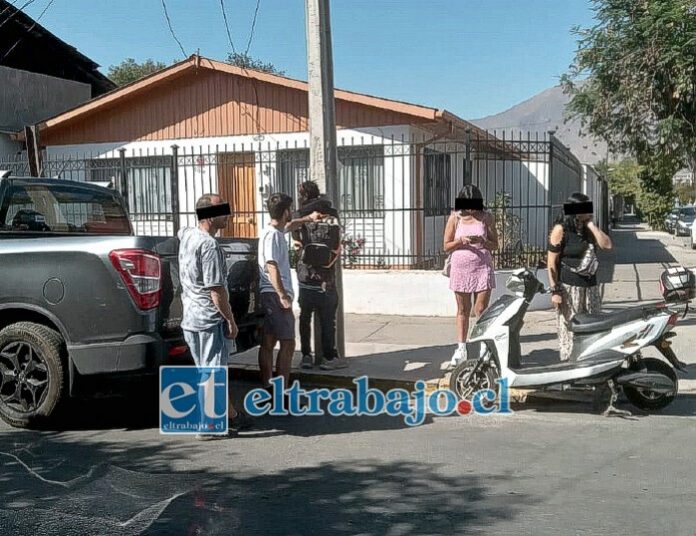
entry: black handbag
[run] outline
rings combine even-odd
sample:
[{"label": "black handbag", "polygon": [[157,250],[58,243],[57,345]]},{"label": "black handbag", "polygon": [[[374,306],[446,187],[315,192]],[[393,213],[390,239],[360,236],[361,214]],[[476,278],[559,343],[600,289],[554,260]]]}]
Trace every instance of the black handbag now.
[{"label": "black handbag", "polygon": [[568,270],[582,277],[590,277],[595,275],[599,267],[599,263],[594,244],[589,243],[587,248],[583,257],[577,267],[573,267],[565,263],[563,263]]}]

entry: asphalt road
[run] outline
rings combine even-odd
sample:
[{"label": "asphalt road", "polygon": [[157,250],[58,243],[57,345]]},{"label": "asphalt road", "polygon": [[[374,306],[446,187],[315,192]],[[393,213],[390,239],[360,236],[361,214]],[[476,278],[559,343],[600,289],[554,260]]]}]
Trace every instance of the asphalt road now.
[{"label": "asphalt road", "polygon": [[[161,437],[158,432],[156,407],[123,402],[93,403],[75,406],[63,432],[29,432],[0,427],[0,534],[396,534],[695,534],[696,465],[694,461],[696,396],[681,396],[664,414],[630,420],[595,416],[587,406],[557,404],[521,409],[506,417],[453,417],[430,419],[418,428],[408,428],[397,418],[263,418],[256,430],[228,440],[200,443],[188,438]],[[234,385],[240,394],[248,386]]]}]

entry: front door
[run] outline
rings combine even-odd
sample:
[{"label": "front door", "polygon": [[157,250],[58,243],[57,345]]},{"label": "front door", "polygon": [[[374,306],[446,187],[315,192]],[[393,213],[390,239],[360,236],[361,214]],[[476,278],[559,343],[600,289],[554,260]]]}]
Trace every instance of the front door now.
[{"label": "front door", "polygon": [[226,237],[257,238],[257,226],[255,184],[255,162],[254,153],[223,153],[218,155],[217,171],[218,177],[218,192],[230,205],[232,214],[229,219],[227,228],[221,231],[221,235]]}]

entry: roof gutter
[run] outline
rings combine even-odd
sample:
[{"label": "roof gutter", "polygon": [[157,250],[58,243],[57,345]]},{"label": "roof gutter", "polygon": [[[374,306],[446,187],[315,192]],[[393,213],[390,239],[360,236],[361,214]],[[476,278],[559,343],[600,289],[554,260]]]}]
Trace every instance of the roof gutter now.
[{"label": "roof gutter", "polygon": [[436,117],[438,120],[445,121],[451,124],[453,130],[457,127],[463,128],[463,129],[478,133],[479,137],[483,137],[485,139],[494,140],[498,140],[486,131],[472,123],[463,119],[452,113],[443,109],[436,112]]}]

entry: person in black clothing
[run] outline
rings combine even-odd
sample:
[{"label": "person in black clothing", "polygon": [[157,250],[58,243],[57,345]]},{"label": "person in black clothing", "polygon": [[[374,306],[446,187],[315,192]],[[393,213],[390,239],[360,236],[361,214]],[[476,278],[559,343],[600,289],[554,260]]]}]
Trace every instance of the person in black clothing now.
[{"label": "person in black clothing", "polygon": [[[299,287],[299,303],[301,312],[299,321],[302,357],[301,368],[311,368],[315,365],[311,350],[311,325],[312,315],[315,314],[315,322],[319,322],[321,329],[322,357],[316,356],[320,369],[329,370],[347,367],[347,361],[339,355],[336,349],[336,315],[338,304],[338,296],[335,283],[335,265],[340,255],[340,251],[334,255],[329,268],[311,266],[303,262],[300,255],[297,264],[297,272]],[[300,208],[294,217],[301,217],[306,213],[318,212],[322,215],[338,219],[338,211],[332,206],[331,202],[320,195],[318,185],[312,181],[306,181],[299,186]],[[293,233],[293,242],[298,253],[307,245],[308,235],[306,227]]]},{"label": "person in black clothing", "polygon": [[[561,213],[558,218],[551,232],[548,249],[548,269],[550,286],[553,292],[552,301],[558,313],[558,324],[561,361],[567,361],[571,356],[573,348],[573,334],[570,330],[570,324],[574,316],[580,313],[596,314],[601,312],[601,299],[596,276],[598,265],[595,249],[610,250],[613,246],[610,237],[594,223],[592,214],[574,214],[575,210],[570,210],[570,214]],[[573,193],[566,203],[570,208],[574,204],[586,204],[591,201],[588,197],[580,193]]]}]

